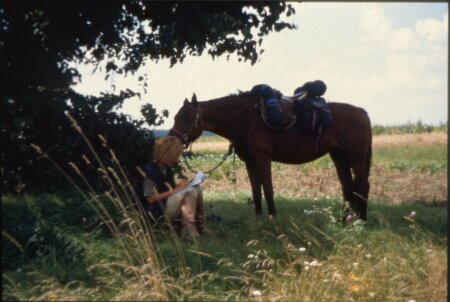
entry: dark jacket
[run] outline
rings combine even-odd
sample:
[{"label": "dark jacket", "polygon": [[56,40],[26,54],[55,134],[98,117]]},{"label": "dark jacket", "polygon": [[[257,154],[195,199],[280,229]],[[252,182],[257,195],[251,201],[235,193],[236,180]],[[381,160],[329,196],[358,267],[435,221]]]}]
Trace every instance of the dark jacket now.
[{"label": "dark jacket", "polygon": [[[169,184],[172,188],[176,186],[172,169],[168,167],[167,170],[167,174],[163,175],[160,170],[156,163],[152,162],[144,165],[144,171],[147,177],[154,181],[156,185],[157,189],[159,193],[165,192],[171,189],[166,185]],[[147,214],[151,214],[153,219],[158,220],[164,215],[163,208],[163,204],[164,206],[167,200],[164,200],[150,204],[146,199],[143,188],[144,178],[141,178],[138,182],[138,187],[136,188],[136,192],[138,195],[141,202],[143,208]]]}]

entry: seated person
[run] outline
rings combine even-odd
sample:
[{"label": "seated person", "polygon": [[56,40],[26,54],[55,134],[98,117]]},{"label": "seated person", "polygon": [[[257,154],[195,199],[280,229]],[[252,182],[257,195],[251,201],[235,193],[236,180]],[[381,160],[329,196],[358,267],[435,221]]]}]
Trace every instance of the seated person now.
[{"label": "seated person", "polygon": [[144,169],[146,176],[143,181],[141,194],[144,198],[143,206],[145,211],[155,220],[157,221],[165,217],[169,223],[180,218],[184,227],[183,233],[186,233],[193,238],[197,238],[203,233],[205,226],[205,215],[203,201],[202,191],[199,185],[189,188],[187,191],[180,194],[176,194],[186,187],[189,182],[185,180],[176,185],[174,178],[172,168],[178,164],[179,158],[184,148],[182,143],[177,137],[167,136],[157,140],[154,148],[153,161],[147,164]]}]

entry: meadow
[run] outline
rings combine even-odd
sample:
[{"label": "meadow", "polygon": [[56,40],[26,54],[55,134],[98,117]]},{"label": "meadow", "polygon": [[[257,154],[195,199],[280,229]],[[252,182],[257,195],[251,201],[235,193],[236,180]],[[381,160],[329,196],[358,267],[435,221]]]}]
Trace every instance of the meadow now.
[{"label": "meadow", "polygon": [[[205,237],[197,242],[181,239],[169,227],[153,229],[130,209],[128,200],[131,196],[119,170],[109,181],[112,189],[106,192],[63,192],[56,194],[2,196],[2,300],[39,300],[52,301],[65,300],[179,300],[324,301],[447,301],[447,198],[447,128],[405,127],[397,129],[378,127],[374,131],[371,185],[367,223],[359,220],[341,224],[343,202],[333,163],[328,156],[304,165],[286,165],[274,163],[272,167],[277,215],[275,219],[255,215],[251,197],[250,187],[243,163],[236,157],[231,156],[217,169],[209,175],[203,186],[206,209],[209,218]],[[193,146],[194,156],[188,161],[194,169],[207,171],[221,160],[229,143],[215,136],[201,137]],[[187,176],[194,175],[186,169]]]}]

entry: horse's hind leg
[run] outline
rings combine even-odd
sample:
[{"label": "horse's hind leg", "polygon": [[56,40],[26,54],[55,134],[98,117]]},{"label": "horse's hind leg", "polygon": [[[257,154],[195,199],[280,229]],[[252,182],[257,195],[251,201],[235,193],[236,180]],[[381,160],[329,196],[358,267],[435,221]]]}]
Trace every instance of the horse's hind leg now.
[{"label": "horse's hind leg", "polygon": [[257,167],[254,162],[246,161],[245,160],[246,167],[249,177],[251,185],[252,191],[253,201],[255,205],[255,210],[256,214],[261,214],[262,212],[262,200],[261,183],[258,172]]},{"label": "horse's hind leg", "polygon": [[367,170],[364,163],[363,163],[353,166],[354,180],[354,187],[353,198],[356,204],[356,212],[362,220],[367,220],[367,204],[370,187],[368,180],[368,176]]},{"label": "horse's hind leg", "polygon": [[[344,201],[348,201],[350,203],[350,207],[356,212],[357,207],[353,195],[354,185],[351,171],[351,167],[345,158],[340,150],[333,150],[330,155],[335,165],[338,177],[341,184],[343,195]],[[347,213],[344,213],[343,219],[345,220]]]}]

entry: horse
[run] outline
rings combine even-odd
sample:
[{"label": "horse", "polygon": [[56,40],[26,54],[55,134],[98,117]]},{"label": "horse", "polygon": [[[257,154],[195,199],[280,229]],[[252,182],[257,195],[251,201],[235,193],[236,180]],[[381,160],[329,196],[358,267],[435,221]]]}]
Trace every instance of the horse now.
[{"label": "horse", "polygon": [[[273,189],[271,171],[271,161],[289,164],[303,164],[319,158],[329,153],[336,168],[338,178],[341,184],[344,201],[348,201],[351,210],[362,220],[367,220],[367,205],[370,186],[369,180],[372,152],[372,140],[371,123],[367,112],[363,109],[346,103],[328,102],[334,123],[328,127],[324,127],[320,136],[312,133],[277,131],[269,128],[263,121],[258,103],[258,96],[250,92],[241,92],[223,97],[199,102],[194,92],[190,102],[186,97],[182,106],[174,117],[174,124],[167,135],[179,136],[186,148],[198,138],[204,130],[212,132],[229,140],[233,146],[236,154],[245,164],[250,181],[256,215],[262,213],[262,188],[266,200],[269,217],[273,217],[276,213],[273,196]],[[345,220],[350,210],[348,208],[342,220]]]}]

